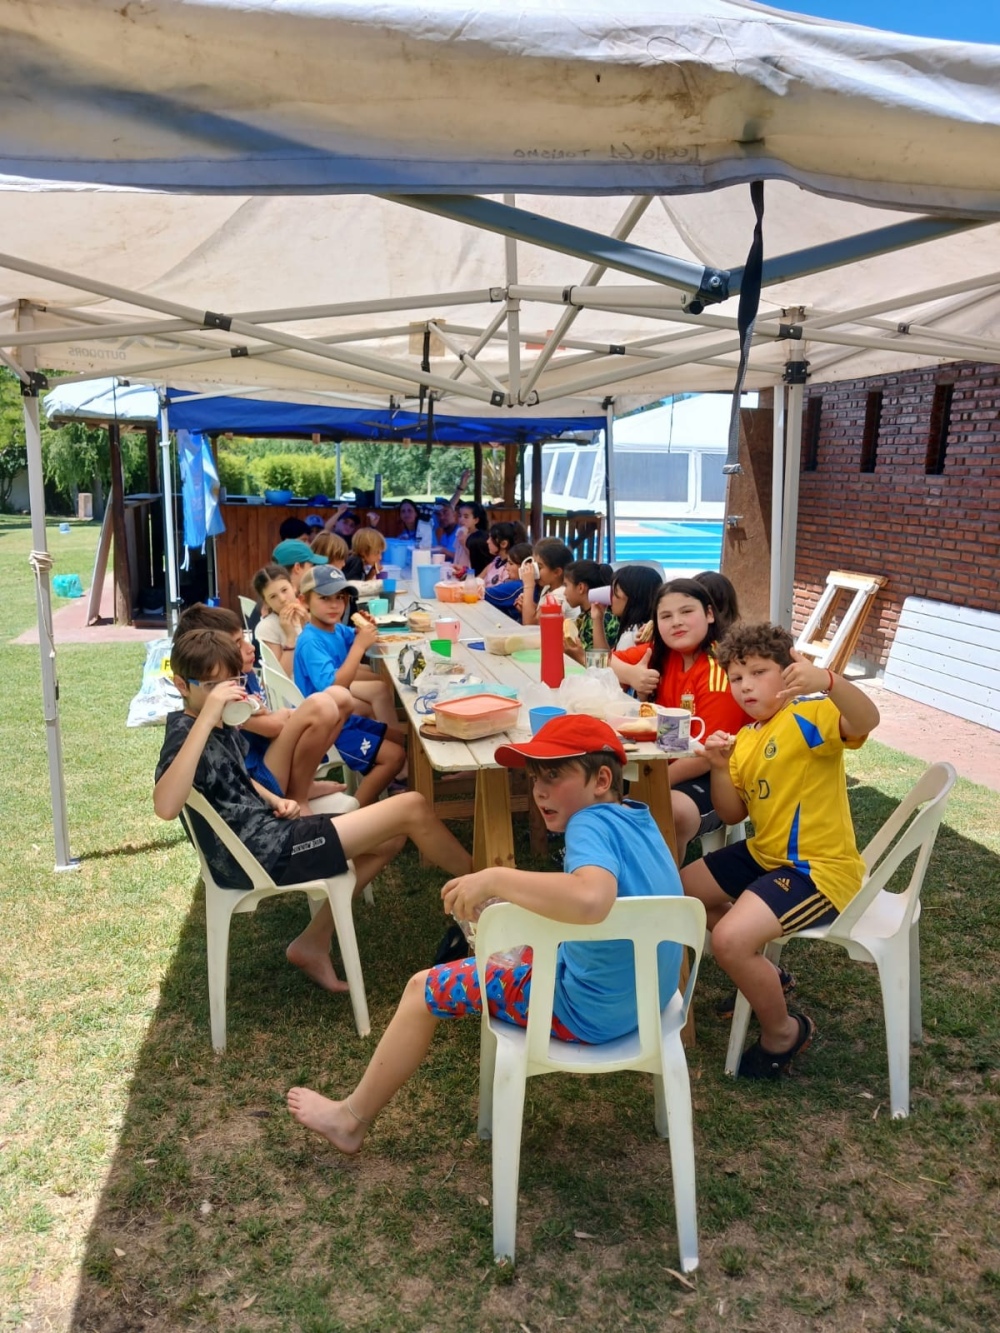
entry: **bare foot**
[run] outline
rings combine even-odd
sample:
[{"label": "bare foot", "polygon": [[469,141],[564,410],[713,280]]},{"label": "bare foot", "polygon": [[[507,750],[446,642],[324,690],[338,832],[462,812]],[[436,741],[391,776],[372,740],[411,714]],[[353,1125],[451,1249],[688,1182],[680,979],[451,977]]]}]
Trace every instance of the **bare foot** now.
[{"label": "bare foot", "polygon": [[314,782],[310,789],[310,799],[319,799],[325,797],[342,793],[346,791],[346,784],[334,781],[323,780]]},{"label": "bare foot", "polygon": [[287,1094],[287,1102],[290,1113],[297,1122],[326,1138],[337,1150],[346,1155],[353,1155],[358,1152],[364,1139],[365,1125],[359,1122],[348,1110],[345,1102],[335,1102],[309,1089],[294,1086]]},{"label": "bare foot", "polygon": [[343,994],[349,991],[349,984],[338,977],[328,953],[320,950],[313,950],[300,936],[286,948],[286,957],[290,963],[299,968],[313,981],[327,991],[338,994]]}]

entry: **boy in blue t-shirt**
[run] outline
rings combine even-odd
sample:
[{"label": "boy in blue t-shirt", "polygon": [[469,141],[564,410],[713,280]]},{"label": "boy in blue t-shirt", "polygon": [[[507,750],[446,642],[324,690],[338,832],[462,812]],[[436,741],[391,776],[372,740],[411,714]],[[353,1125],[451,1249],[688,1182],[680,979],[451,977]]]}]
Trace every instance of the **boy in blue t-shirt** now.
[{"label": "boy in blue t-shirt", "polygon": [[[501,898],[558,921],[573,923],[601,922],[620,896],[681,896],[681,884],[674,861],[646,805],[622,799],[624,751],[620,738],[606,723],[584,715],[565,715],[547,722],[529,743],[499,747],[496,762],[513,767],[527,767],[533,782],[533,798],[549,831],[566,834],[565,870],[561,874],[492,867],[450,880],[441,891],[445,910],[459,920],[475,920],[487,900]],[[288,1095],[289,1110],[299,1122],[323,1135],[342,1153],[358,1152],[371,1121],[422,1063],[440,1018],[482,1013],[482,1001],[474,958],[419,972],[410,979],[399,1006],[359,1084],[341,1103],[305,1088],[292,1088]],[[561,1040],[597,1044],[614,1040],[637,1029],[633,949],[628,942],[566,942],[559,948],[551,1034]],[[491,958],[486,969],[486,1002],[492,1017],[525,1028],[530,997],[531,961],[511,963]],[[660,1006],[664,1007],[677,989],[681,948],[668,942],[659,946]]]},{"label": "boy in blue t-shirt", "polygon": [[344,723],[336,743],[342,759],[351,768],[365,775],[355,795],[363,806],[372,803],[402,772],[405,762],[405,739],[398,729],[391,688],[364,664],[364,655],[377,641],[377,629],[371,618],[359,613],[356,628],[342,623],[355,590],[339,569],[326,565],[305,570],[298,589],[309,615],[309,621],[303,628],[296,643],[293,668],[295,683],[307,698],[324,690],[349,691],[353,699],[353,711]]}]

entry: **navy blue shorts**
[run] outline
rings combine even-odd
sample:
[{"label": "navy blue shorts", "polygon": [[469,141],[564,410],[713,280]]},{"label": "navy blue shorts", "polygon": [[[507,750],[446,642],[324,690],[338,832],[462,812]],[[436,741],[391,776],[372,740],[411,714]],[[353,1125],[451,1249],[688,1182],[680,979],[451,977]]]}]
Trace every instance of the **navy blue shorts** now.
[{"label": "navy blue shorts", "polygon": [[385,724],[369,718],[350,714],[335,741],[336,748],[345,765],[351,769],[364,775],[370,771],[375,762],[387,729]]},{"label": "navy blue shorts", "polygon": [[332,819],[329,815],[310,815],[291,820],[293,837],[271,872],[277,885],[292,885],[317,879],[333,878],[344,874],[349,867]]},{"label": "navy blue shorts", "polygon": [[252,744],[245,757],[245,764],[250,777],[273,794],[283,798],[285,794],[274,775],[268,767],[263,753]]},{"label": "navy blue shorts", "polygon": [[698,836],[722,827],[722,820],[715,811],[712,802],[710,784],[710,775],[706,774],[674,785],[672,790],[686,795],[695,803],[701,817]]},{"label": "navy blue shorts", "polygon": [[809,875],[790,866],[784,866],[769,872],[755,861],[744,840],[706,854],[703,859],[707,868],[723,892],[734,900],[748,889],[765,903],[779,920],[783,934],[828,924],[840,914],[832,902],[819,891]]}]

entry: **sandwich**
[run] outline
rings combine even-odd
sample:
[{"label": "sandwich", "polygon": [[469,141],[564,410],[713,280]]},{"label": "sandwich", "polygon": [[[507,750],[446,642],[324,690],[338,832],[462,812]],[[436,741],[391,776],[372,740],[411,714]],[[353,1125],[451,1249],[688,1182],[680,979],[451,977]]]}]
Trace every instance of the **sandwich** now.
[{"label": "sandwich", "polygon": [[581,642],[576,622],[567,618],[563,620],[563,640],[565,646],[579,646]]}]

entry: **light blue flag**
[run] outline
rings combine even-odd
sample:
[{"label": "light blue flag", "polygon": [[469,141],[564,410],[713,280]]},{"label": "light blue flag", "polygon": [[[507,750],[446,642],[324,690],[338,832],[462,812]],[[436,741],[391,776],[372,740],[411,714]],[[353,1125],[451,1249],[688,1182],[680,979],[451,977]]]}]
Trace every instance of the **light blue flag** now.
[{"label": "light blue flag", "polygon": [[187,549],[182,568],[188,568],[190,551],[194,549],[203,550],[207,538],[226,531],[219,506],[219,478],[209,439],[201,433],[178,430],[176,434],[182,491],[184,542]]}]

